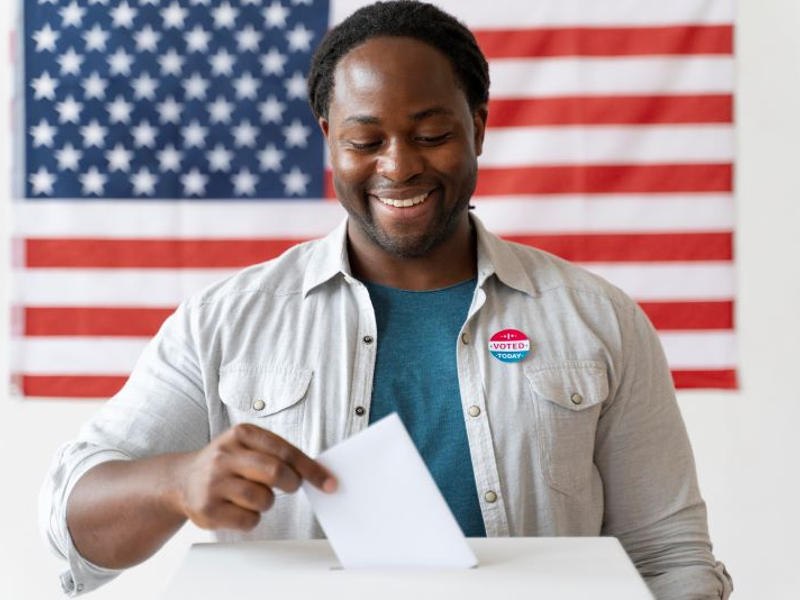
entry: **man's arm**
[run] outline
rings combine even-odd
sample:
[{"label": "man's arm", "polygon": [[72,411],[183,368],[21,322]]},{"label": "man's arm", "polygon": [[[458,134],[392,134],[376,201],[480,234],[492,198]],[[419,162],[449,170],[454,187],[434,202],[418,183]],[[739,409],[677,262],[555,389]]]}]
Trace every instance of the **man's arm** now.
[{"label": "man's arm", "polygon": [[699,492],[691,447],[675,396],[670,372],[656,333],[641,311],[637,309],[624,332],[624,364],[616,394],[611,405],[601,417],[598,426],[595,459],[604,483],[605,507],[603,535],[617,536],[658,600],[705,600],[727,598],[732,589],[731,581],[722,564],[715,561],[707,529],[706,508]]}]

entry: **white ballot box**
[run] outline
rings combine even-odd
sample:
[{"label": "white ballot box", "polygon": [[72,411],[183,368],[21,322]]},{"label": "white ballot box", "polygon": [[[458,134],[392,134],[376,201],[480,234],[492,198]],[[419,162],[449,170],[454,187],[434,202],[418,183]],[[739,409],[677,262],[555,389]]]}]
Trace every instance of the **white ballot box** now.
[{"label": "white ballot box", "polygon": [[537,598],[543,600],[653,600],[652,596],[616,538],[516,538],[468,539],[479,561],[479,566],[471,569],[342,569],[327,540],[242,542],[230,544],[195,544],[191,549],[161,600],[218,600],[229,598],[240,600],[278,598],[324,598],[328,600],[421,600],[427,598],[457,598],[461,600],[486,600],[490,598]]}]

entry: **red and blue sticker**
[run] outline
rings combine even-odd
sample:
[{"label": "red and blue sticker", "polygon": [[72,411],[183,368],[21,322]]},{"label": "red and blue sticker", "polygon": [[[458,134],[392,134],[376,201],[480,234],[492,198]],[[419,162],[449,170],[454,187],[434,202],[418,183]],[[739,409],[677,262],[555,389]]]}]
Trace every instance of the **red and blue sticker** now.
[{"label": "red and blue sticker", "polygon": [[531,346],[530,341],[525,334],[518,330],[512,329],[504,329],[496,333],[491,337],[488,345],[490,353],[497,359],[506,363],[512,363],[522,361],[530,351]]}]

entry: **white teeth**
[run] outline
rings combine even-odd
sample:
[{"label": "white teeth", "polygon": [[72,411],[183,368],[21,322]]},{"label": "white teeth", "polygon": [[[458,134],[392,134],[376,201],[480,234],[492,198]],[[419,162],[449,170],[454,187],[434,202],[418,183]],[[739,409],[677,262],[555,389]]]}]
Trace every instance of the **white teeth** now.
[{"label": "white teeth", "polygon": [[408,207],[419,204],[423,202],[427,199],[428,193],[426,193],[416,197],[404,200],[387,198],[379,197],[379,200],[383,203],[387,205],[400,208],[404,207]]}]

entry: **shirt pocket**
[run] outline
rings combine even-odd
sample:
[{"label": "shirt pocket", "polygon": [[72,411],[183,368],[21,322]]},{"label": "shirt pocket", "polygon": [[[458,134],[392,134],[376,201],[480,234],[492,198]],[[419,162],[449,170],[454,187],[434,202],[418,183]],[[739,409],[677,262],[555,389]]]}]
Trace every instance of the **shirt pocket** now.
[{"label": "shirt pocket", "polygon": [[535,368],[527,366],[525,373],[533,393],[536,421],[536,433],[538,440],[542,474],[549,486],[567,495],[577,495],[589,485],[594,466],[594,451],[596,430],[602,404],[608,395],[608,381],[604,363],[593,361],[567,361],[553,365]]},{"label": "shirt pocket", "polygon": [[311,370],[297,367],[280,367],[252,368],[236,366],[223,368],[220,372],[219,387],[219,395],[226,408],[231,426],[241,423],[249,423],[257,425],[283,438],[295,446],[301,447],[300,437],[306,404],[305,399],[313,373]]}]

